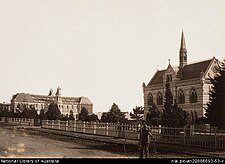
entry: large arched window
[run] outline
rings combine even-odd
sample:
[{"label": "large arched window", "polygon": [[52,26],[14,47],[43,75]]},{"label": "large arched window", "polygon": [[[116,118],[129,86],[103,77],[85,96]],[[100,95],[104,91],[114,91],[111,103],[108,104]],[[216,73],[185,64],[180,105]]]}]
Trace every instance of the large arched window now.
[{"label": "large arched window", "polygon": [[163,105],[163,100],[162,93],[160,92],[158,92],[157,97],[157,105]]},{"label": "large arched window", "polygon": [[180,104],[184,104],[185,102],[185,97],[184,93],[182,89],[180,89],[178,93],[178,103]]},{"label": "large arched window", "polygon": [[149,106],[153,105],[153,97],[151,93],[149,93],[147,99],[147,105]]},{"label": "large arched window", "polygon": [[196,88],[192,88],[190,92],[190,103],[197,103],[197,93],[195,89]]}]

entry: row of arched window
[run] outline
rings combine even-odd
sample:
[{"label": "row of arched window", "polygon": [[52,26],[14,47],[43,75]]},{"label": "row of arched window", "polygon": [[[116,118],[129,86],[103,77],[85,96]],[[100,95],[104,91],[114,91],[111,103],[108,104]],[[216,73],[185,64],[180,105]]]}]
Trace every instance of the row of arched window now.
[{"label": "row of arched window", "polygon": [[[197,93],[195,89],[196,88],[192,88],[190,91],[189,98],[189,102],[192,103],[197,103]],[[180,104],[184,104],[185,102],[185,95],[183,90],[181,88],[178,92],[177,103]],[[157,95],[156,104],[159,105],[163,105],[163,97],[161,92],[158,92]],[[148,106],[152,105],[153,103],[153,95],[150,93],[149,92],[147,100]]]}]

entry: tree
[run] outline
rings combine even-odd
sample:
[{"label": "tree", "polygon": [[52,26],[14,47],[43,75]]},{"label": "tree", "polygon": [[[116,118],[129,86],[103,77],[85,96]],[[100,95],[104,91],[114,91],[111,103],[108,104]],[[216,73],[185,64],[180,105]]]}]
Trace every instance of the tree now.
[{"label": "tree", "polygon": [[189,114],[181,108],[179,107],[175,98],[174,103],[173,105],[173,97],[170,89],[170,85],[167,81],[166,85],[165,100],[164,104],[164,108],[162,118],[162,122],[163,126],[173,127],[177,127],[178,128],[183,127],[189,123]]},{"label": "tree", "polygon": [[103,122],[107,122],[108,120],[108,112],[104,112],[104,114],[103,112],[100,120]]},{"label": "tree", "polygon": [[174,101],[173,110],[172,114],[171,123],[172,127],[181,128],[185,126],[189,123],[189,115],[186,111],[179,107],[178,106],[176,101]]},{"label": "tree", "polygon": [[29,118],[29,112],[28,108],[24,108],[24,109],[21,114],[21,117],[25,118]]},{"label": "tree", "polygon": [[63,121],[68,121],[69,117],[68,118],[68,114],[61,114],[60,116],[60,120]]},{"label": "tree", "polygon": [[48,106],[48,111],[46,113],[47,119],[50,120],[59,120],[60,118],[61,113],[59,109],[57,104],[53,103],[50,103],[49,108]]},{"label": "tree", "polygon": [[209,123],[211,127],[212,126],[219,127],[217,128],[224,129],[225,127],[225,86],[225,65],[225,61],[223,61],[223,62],[217,70],[218,72],[213,79],[211,76],[209,79],[212,84],[212,88],[209,92],[209,101],[207,105],[206,113],[205,114],[207,123]]},{"label": "tree", "polygon": [[92,115],[88,115],[86,118],[86,121],[92,121],[96,122],[99,121],[98,116],[95,114],[90,114]]},{"label": "tree", "polygon": [[81,112],[79,114],[79,120],[84,121],[85,121],[87,116],[88,116],[88,110],[84,107],[82,107]]},{"label": "tree", "polygon": [[110,110],[106,114],[102,115],[101,121],[106,122],[110,122],[114,123],[118,122],[122,123],[126,122],[125,114],[123,113],[122,113],[117,104],[113,103],[113,105],[112,105]]},{"label": "tree", "polygon": [[30,105],[30,106],[23,104],[21,106],[20,104],[20,109],[18,110],[23,111],[21,113],[21,117],[25,118],[29,118],[34,119],[38,118],[38,116],[37,111],[36,111],[34,106]]},{"label": "tree", "polygon": [[161,113],[159,109],[158,111],[158,106],[157,108],[156,104],[153,104],[153,105],[149,107],[148,112],[146,116],[146,120],[149,126],[150,125],[157,126],[161,124]]},{"label": "tree", "polygon": [[144,109],[141,108],[143,107],[137,106],[134,108],[133,109],[133,113],[130,113],[131,118],[137,121],[141,121],[139,120],[143,119]]},{"label": "tree", "polygon": [[171,122],[170,122],[171,120],[173,108],[172,109],[173,103],[173,97],[172,93],[170,89],[170,83],[168,82],[166,82],[166,86],[165,97],[164,107],[162,117],[162,125],[165,126],[171,126]]},{"label": "tree", "polygon": [[29,118],[33,119],[37,119],[38,118],[38,114],[37,111],[36,111],[34,106],[31,106],[29,110]]},{"label": "tree", "polygon": [[39,115],[40,120],[44,120],[48,118],[47,117],[45,113],[45,110],[43,109],[41,109]]},{"label": "tree", "polygon": [[47,116],[44,109],[41,109],[39,115],[40,123],[42,126],[42,120],[46,120],[47,118]]},{"label": "tree", "polygon": [[5,105],[0,105],[0,117],[6,117],[10,116],[11,113],[10,112],[7,107],[3,106]]},{"label": "tree", "polygon": [[70,110],[69,118],[67,119],[71,120],[75,120],[74,115],[72,110]]}]

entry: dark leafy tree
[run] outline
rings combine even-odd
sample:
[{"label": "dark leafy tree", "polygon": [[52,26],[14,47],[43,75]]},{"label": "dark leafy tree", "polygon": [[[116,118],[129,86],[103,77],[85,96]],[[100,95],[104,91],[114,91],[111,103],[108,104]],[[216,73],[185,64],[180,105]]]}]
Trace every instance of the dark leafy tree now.
[{"label": "dark leafy tree", "polygon": [[10,116],[10,112],[7,107],[3,106],[5,105],[0,105],[0,117],[6,117]]},{"label": "dark leafy tree", "polygon": [[149,107],[148,112],[146,116],[146,120],[149,125],[157,126],[161,124],[161,113],[159,109],[158,111],[158,106],[157,108],[156,104],[153,103],[153,105]]},{"label": "dark leafy tree", "polygon": [[98,122],[99,120],[97,115],[95,114],[90,114],[92,115],[88,115],[86,118],[86,121],[93,122]]},{"label": "dark leafy tree", "polygon": [[81,112],[79,114],[79,120],[84,121],[85,121],[87,116],[88,116],[88,111],[84,106],[81,110]]},{"label": "dark leafy tree", "polygon": [[22,117],[25,118],[29,118],[29,109],[28,108],[24,108],[24,109],[21,114]]},{"label": "dark leafy tree", "polygon": [[178,106],[176,101],[174,101],[172,116],[171,121],[171,126],[174,127],[181,128],[185,126],[189,123],[189,117],[190,119],[188,112],[187,112],[181,108],[179,107]]},{"label": "dark leafy tree", "polygon": [[110,110],[106,114],[102,115],[101,121],[105,122],[120,123],[125,123],[127,121],[125,117],[125,115],[126,114],[122,113],[117,104],[113,103],[113,105],[112,105]]},{"label": "dark leafy tree", "polygon": [[45,115],[45,110],[43,109],[41,109],[39,115],[40,120],[46,120],[47,118],[46,113]]},{"label": "dark leafy tree", "polygon": [[217,73],[214,78],[212,77],[209,78],[212,84],[212,88],[209,93],[209,101],[207,105],[206,113],[205,114],[207,123],[209,123],[211,127],[217,127],[220,129],[225,129],[225,88],[225,66],[224,62],[221,66],[217,68]]},{"label": "dark leafy tree", "polygon": [[34,106],[30,105],[30,106],[24,104],[19,107],[21,107],[20,111],[23,111],[21,113],[21,117],[25,118],[29,118],[34,119],[38,118],[38,116],[37,111],[36,111]]},{"label": "dark leafy tree", "polygon": [[41,109],[39,115],[40,123],[42,126],[42,120],[47,120],[47,116],[45,112],[45,109]]},{"label": "dark leafy tree", "polygon": [[69,118],[67,119],[71,120],[75,120],[74,115],[72,110],[70,110]]},{"label": "dark leafy tree", "polygon": [[196,109],[195,111],[191,111],[189,117],[189,125],[198,124],[200,123],[199,120]]},{"label": "dark leafy tree", "polygon": [[100,121],[105,122],[109,121],[107,120],[108,118],[108,112],[106,112],[102,113],[102,115]]},{"label": "dark leafy tree", "polygon": [[57,104],[53,103],[50,103],[49,108],[48,106],[48,111],[46,113],[47,119],[50,120],[59,120],[60,118],[61,113],[59,109]]},{"label": "dark leafy tree", "polygon": [[68,114],[61,114],[60,116],[60,120],[64,121],[68,121],[69,119]]},{"label": "dark leafy tree", "polygon": [[189,115],[186,111],[179,107],[178,106],[176,101],[175,99],[173,104],[173,98],[172,93],[170,89],[170,85],[167,81],[166,85],[165,100],[164,104],[164,108],[162,116],[162,124],[163,126],[172,127],[183,127],[189,123]]},{"label": "dark leafy tree", "polygon": [[130,113],[131,118],[137,121],[139,121],[143,119],[144,111],[145,110],[141,107],[139,106],[135,106],[137,107],[133,108],[133,113]]},{"label": "dark leafy tree", "polygon": [[162,117],[162,125],[165,126],[171,126],[171,120],[170,120],[172,116],[173,108],[173,97],[172,93],[170,89],[170,83],[168,82],[166,82],[166,87],[165,96],[164,107]]},{"label": "dark leafy tree", "polygon": [[36,111],[34,106],[31,106],[29,112],[29,118],[34,119],[38,119],[38,115],[37,111]]}]

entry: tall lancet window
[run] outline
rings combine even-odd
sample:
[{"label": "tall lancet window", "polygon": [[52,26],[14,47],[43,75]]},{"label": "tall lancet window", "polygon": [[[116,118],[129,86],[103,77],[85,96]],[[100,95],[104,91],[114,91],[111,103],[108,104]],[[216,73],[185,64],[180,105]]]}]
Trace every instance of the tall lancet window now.
[{"label": "tall lancet window", "polygon": [[162,93],[160,92],[158,92],[157,97],[157,105],[163,105],[163,100]]},{"label": "tall lancet window", "polygon": [[192,88],[190,92],[190,103],[197,103],[197,93],[195,89],[196,88]]},{"label": "tall lancet window", "polygon": [[149,92],[147,99],[147,105],[149,106],[153,105],[153,95],[150,93]]},{"label": "tall lancet window", "polygon": [[181,90],[183,89],[179,90],[178,97],[178,103],[180,104],[184,104],[185,102],[185,96],[183,90]]}]

